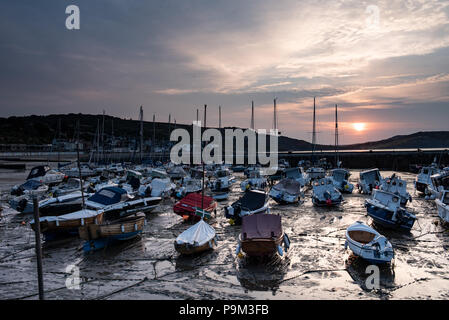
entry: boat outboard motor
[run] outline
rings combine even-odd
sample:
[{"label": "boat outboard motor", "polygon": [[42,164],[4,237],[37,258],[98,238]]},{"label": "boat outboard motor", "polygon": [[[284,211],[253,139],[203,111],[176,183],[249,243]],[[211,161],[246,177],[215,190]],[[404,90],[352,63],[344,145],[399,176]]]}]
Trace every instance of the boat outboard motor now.
[{"label": "boat outboard motor", "polygon": [[137,177],[133,176],[128,179],[128,183],[130,184],[133,189],[133,190],[137,190],[140,186],[140,181]]}]

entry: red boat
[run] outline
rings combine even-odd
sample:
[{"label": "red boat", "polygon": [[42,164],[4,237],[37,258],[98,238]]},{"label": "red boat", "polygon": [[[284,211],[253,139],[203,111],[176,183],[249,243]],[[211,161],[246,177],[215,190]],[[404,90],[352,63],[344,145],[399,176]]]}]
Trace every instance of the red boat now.
[{"label": "red boat", "polygon": [[202,207],[202,193],[191,193],[186,196],[175,204],[173,208],[174,212],[182,217],[185,221],[190,220],[195,221],[199,221],[203,214],[205,221],[211,217],[210,213],[213,211],[216,211],[217,206],[217,202],[213,198],[208,196],[204,196],[204,207]]}]

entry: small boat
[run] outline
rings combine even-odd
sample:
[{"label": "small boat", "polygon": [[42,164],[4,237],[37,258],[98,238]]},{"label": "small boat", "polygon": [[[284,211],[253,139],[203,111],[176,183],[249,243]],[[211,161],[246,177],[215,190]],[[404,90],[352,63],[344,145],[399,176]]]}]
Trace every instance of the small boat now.
[{"label": "small boat", "polygon": [[93,176],[97,174],[97,171],[89,166],[88,164],[81,164],[79,169],[78,166],[76,166],[66,169],[61,169],[61,172],[65,174],[67,177],[72,178],[79,178],[80,174],[80,170],[81,172],[81,177],[86,177]]},{"label": "small boat", "polygon": [[146,223],[145,214],[141,212],[139,212],[123,217],[117,220],[110,220],[104,219],[104,221],[79,227],[78,231],[81,239],[86,240],[83,246],[83,251],[86,253],[104,248],[117,242],[130,240],[135,238],[141,234]]},{"label": "small boat", "polygon": [[176,187],[176,186],[169,178],[163,179],[156,178],[152,180],[150,184],[151,188],[151,195],[152,197],[156,197],[167,198],[171,196],[174,191]]},{"label": "small boat", "polygon": [[214,179],[209,182],[209,185],[212,192],[222,192],[229,191],[235,181],[235,177],[231,175],[230,171],[227,169],[220,169],[214,172]]},{"label": "small boat", "polygon": [[449,190],[444,190],[441,194],[440,198],[435,200],[435,202],[437,206],[438,211],[438,215],[445,223],[449,223]]},{"label": "small boat", "polygon": [[405,207],[408,201],[412,202],[412,198],[411,196],[407,191],[407,182],[394,174],[390,177],[388,177],[382,180],[381,184],[379,189],[388,192],[398,195],[400,198],[400,202],[401,206]]},{"label": "small boat", "polygon": [[[260,214],[242,217],[242,230],[239,239],[239,243],[236,252],[238,256],[241,256],[241,250],[248,256],[261,257],[270,256],[278,254],[283,257],[284,252],[287,253],[290,247],[290,242],[288,236],[283,232],[281,218],[279,215],[265,214]],[[282,248],[282,244],[284,244],[284,249]]]},{"label": "small boat", "polygon": [[310,180],[311,181],[321,179],[325,177],[326,173],[326,172],[323,168],[319,167],[309,167],[306,172]]},{"label": "small boat", "polygon": [[[102,223],[104,211],[101,211],[84,209],[82,210],[67,214],[58,216],[48,216],[39,218],[40,228],[41,232],[44,236],[45,241],[51,241],[62,236],[73,235],[78,235],[78,227],[96,223]],[[36,228],[34,218],[30,223],[33,230]]]},{"label": "small boat", "polygon": [[257,214],[264,213],[268,211],[269,203],[269,198],[266,192],[258,190],[249,190],[238,200],[231,205],[224,208],[225,216],[229,221],[231,225],[237,224],[241,224],[242,218],[247,215]]},{"label": "small boat", "polygon": [[155,197],[139,198],[129,195],[127,191],[121,188],[115,187],[106,187],[96,193],[88,198],[85,203],[87,209],[108,211],[119,212],[122,217],[125,213],[134,212],[138,212],[138,211],[146,213],[150,212],[156,208],[163,199],[160,197]]},{"label": "small boat", "polygon": [[290,178],[285,178],[271,188],[268,194],[275,201],[280,204],[289,204],[298,202],[302,194],[302,185],[297,180]]},{"label": "small boat", "polygon": [[337,169],[330,170],[330,175],[329,175],[333,181],[333,184],[340,192],[345,193],[352,193],[354,188],[353,184],[349,183],[350,172],[348,170],[340,168],[335,168]]},{"label": "small boat", "polygon": [[415,190],[421,193],[426,194],[428,193],[428,189],[427,191],[428,186],[432,183],[431,178],[431,176],[439,173],[440,171],[436,162],[436,159],[434,159],[434,162],[429,166],[422,167],[420,171],[415,180]]},{"label": "small boat", "polygon": [[286,178],[290,178],[294,179],[300,183],[302,187],[303,187],[309,184],[310,183],[310,179],[308,175],[304,170],[302,167],[298,167],[294,168],[290,168],[285,170],[284,174]]},{"label": "small boat", "polygon": [[413,226],[416,219],[416,216],[409,212],[400,205],[400,196],[381,190],[373,190],[372,198],[365,200],[365,206],[367,209],[367,214],[373,219],[375,223],[385,227],[409,231]]},{"label": "small boat", "polygon": [[[57,197],[53,197],[39,201],[39,210],[40,216],[58,216],[78,211],[82,209],[82,195],[81,191],[77,191]],[[91,194],[84,193],[84,196],[87,197],[91,196]]]},{"label": "small boat", "polygon": [[183,168],[181,167],[183,166],[175,166],[167,168],[167,172],[168,176],[172,179],[181,179],[187,176],[187,174]]},{"label": "small boat", "polygon": [[242,182],[240,186],[242,191],[251,190],[263,190],[267,187],[268,183],[267,184],[267,179],[261,176],[260,170],[251,170],[248,175],[248,179]]},{"label": "small boat", "polygon": [[334,187],[333,181],[330,177],[326,177],[321,179],[316,180],[313,182],[312,193],[312,203],[317,206],[334,206],[338,205],[343,201],[343,197],[340,191]]},{"label": "small boat", "polygon": [[29,180],[24,183],[23,184],[14,186],[11,190],[11,195],[15,196],[30,195],[32,194],[38,196],[42,196],[48,192],[49,191],[49,187],[41,182],[36,180]]},{"label": "small boat", "polygon": [[217,246],[216,232],[215,232],[214,228],[209,225],[202,219],[200,221],[183,232],[178,236],[174,242],[174,246],[176,251],[183,255],[189,255],[213,249]]},{"label": "small boat", "polygon": [[187,177],[186,177],[181,180],[180,184],[175,191],[175,196],[178,198],[182,198],[186,196],[187,194],[201,192],[202,188],[202,181],[198,179]]},{"label": "small boat", "polygon": [[208,196],[204,196],[200,193],[191,193],[186,196],[176,203],[173,208],[174,213],[180,215],[185,221],[189,220],[198,221],[202,218],[197,214],[199,209],[203,209],[204,219],[206,220],[211,218],[211,212],[216,210],[217,206],[217,202],[213,198]]},{"label": "small boat", "polygon": [[26,180],[35,180],[50,186],[58,184],[65,180],[67,178],[65,174],[56,171],[45,165],[41,165],[43,166],[39,166],[32,168]]},{"label": "small boat", "polygon": [[117,164],[112,164],[107,167],[107,169],[110,173],[111,172],[118,174],[122,174],[125,170],[125,169],[121,163],[115,163]]},{"label": "small boat", "polygon": [[371,193],[373,189],[378,189],[380,186],[383,180],[381,175],[379,169],[375,168],[376,169],[372,169],[363,171],[360,172],[359,184],[358,182],[357,186],[360,193],[368,194],[372,194]]},{"label": "small boat", "polygon": [[346,235],[345,250],[348,246],[354,254],[364,259],[373,264],[383,264],[390,263],[394,256],[394,251],[392,246],[388,239],[372,228],[359,221],[357,221],[346,229]]},{"label": "small boat", "polygon": [[440,199],[442,194],[445,190],[449,190],[449,170],[446,168],[439,173],[431,176],[431,183],[429,184],[427,189],[429,194],[427,199]]},{"label": "small boat", "polygon": [[[53,196],[57,197],[72,193],[80,190],[81,188],[81,183],[79,179],[80,178],[69,178],[66,183],[59,185],[58,186],[51,189]],[[85,191],[89,187],[89,183],[84,183],[84,189]]]}]

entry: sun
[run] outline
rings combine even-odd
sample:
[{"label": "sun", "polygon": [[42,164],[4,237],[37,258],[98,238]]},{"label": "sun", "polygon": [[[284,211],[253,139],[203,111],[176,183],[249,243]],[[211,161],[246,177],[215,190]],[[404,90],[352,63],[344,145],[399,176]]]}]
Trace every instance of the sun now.
[{"label": "sun", "polygon": [[359,132],[360,132],[364,130],[365,130],[366,124],[364,123],[354,123],[352,124],[354,129]]}]

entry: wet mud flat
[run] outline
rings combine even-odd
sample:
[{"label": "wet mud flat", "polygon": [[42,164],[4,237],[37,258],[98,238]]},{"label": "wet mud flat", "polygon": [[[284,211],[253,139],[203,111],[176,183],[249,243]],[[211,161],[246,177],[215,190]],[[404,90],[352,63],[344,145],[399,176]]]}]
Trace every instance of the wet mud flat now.
[{"label": "wet mud flat", "polygon": [[[414,174],[398,173],[408,181],[408,189],[414,200],[407,205],[416,215],[418,219],[410,233],[402,233],[375,228],[389,239],[395,250],[394,267],[380,268],[380,289],[370,291],[365,285],[367,263],[344,250],[345,229],[355,221],[362,221],[371,225],[372,221],[366,214],[364,202],[367,197],[356,192],[350,195],[344,195],[345,201],[338,208],[317,208],[312,205],[309,190],[303,203],[295,205],[279,205],[270,200],[271,213],[281,215],[284,230],[290,238],[292,247],[286,256],[258,261],[246,258],[239,259],[235,252],[241,226],[230,226],[221,209],[236,200],[242,195],[239,185],[244,176],[237,174],[238,180],[229,199],[219,203],[217,214],[210,222],[219,236],[218,246],[215,250],[189,257],[182,257],[174,250],[174,239],[191,225],[183,222],[181,217],[172,213],[173,199],[166,199],[159,209],[147,215],[147,224],[141,238],[89,254],[82,252],[82,240],[75,238],[43,249],[43,262],[45,295],[46,299],[399,299],[449,299],[449,234],[439,221],[435,204],[415,194],[413,188]],[[0,224],[0,299],[38,299],[37,277],[34,244],[34,233],[28,225],[31,216],[21,216],[11,209],[4,209]],[[65,283],[72,284],[79,270],[79,288],[68,289]],[[359,172],[353,169],[350,181],[356,185]],[[10,181],[0,171],[0,182]],[[383,171],[383,177],[393,172]]]}]

